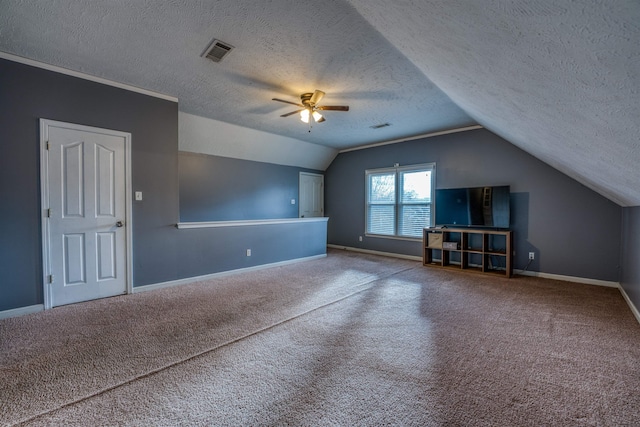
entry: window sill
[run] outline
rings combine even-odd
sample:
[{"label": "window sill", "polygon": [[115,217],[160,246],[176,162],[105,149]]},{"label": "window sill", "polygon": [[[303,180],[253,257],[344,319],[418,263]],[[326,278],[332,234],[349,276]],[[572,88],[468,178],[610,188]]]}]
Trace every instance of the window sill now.
[{"label": "window sill", "polygon": [[395,240],[399,240],[416,242],[420,242],[422,241],[422,237],[410,237],[402,236],[382,235],[365,233],[366,238],[367,237],[374,238],[378,238]]}]

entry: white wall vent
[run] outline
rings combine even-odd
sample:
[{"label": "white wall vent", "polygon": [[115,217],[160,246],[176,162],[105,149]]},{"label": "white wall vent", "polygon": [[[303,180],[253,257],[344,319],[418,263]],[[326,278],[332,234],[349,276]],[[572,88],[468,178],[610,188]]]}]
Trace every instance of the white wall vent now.
[{"label": "white wall vent", "polygon": [[378,129],[390,126],[392,125],[389,123],[384,123],[380,124],[371,126],[369,127],[373,129]]},{"label": "white wall vent", "polygon": [[224,57],[230,53],[234,46],[229,45],[229,44],[216,39],[214,39],[207,48],[201,56],[205,57],[215,62],[220,62]]}]

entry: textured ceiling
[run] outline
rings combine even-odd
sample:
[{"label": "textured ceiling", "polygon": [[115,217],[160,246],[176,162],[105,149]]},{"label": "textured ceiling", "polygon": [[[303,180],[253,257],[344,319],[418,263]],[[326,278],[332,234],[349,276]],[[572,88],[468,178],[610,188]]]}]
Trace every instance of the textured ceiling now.
[{"label": "textured ceiling", "polygon": [[[621,205],[640,205],[640,47],[640,3],[636,0],[502,0],[429,0],[346,0],[319,2],[295,0],[147,1],[0,0],[0,51],[177,97],[180,111],[336,148],[345,148],[459,127],[478,123]],[[296,109],[270,100],[275,97],[297,101],[298,94],[316,89],[327,92],[323,104],[348,104],[351,112],[326,112],[327,122],[314,126],[311,133],[295,116],[280,119],[279,115]],[[200,57],[213,37],[234,45],[235,50],[219,64]],[[373,131],[370,126],[388,122],[392,126]]]},{"label": "textured ceiling", "polygon": [[[441,91],[414,65],[386,40],[345,1],[315,2],[295,0],[256,1],[229,0],[213,1],[119,1],[33,0],[2,2],[0,50],[55,65],[178,97],[181,111],[337,148],[463,126],[476,123]],[[280,118],[297,107],[272,101],[274,97],[299,102],[299,95],[316,89],[326,92],[323,105],[350,105],[351,112],[326,112],[326,122],[315,126],[312,131],[295,116]],[[215,37],[236,47],[222,62],[216,64],[200,56]],[[379,130],[369,128],[386,121],[393,126]]]},{"label": "textured ceiling", "polygon": [[572,1],[492,0],[422,1],[350,0],[360,13],[458,105],[480,124],[528,152],[623,206],[640,206],[640,2],[636,0],[588,0]]}]

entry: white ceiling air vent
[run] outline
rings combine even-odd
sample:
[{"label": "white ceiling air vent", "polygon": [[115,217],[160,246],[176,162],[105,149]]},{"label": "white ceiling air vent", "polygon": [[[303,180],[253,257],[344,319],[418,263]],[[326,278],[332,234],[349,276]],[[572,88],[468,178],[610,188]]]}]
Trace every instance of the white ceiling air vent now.
[{"label": "white ceiling air vent", "polygon": [[229,44],[216,39],[214,39],[207,48],[202,55],[202,56],[207,58],[215,62],[220,62],[224,57],[230,53],[234,46],[229,45]]},{"label": "white ceiling air vent", "polygon": [[380,124],[371,126],[369,127],[373,129],[378,129],[390,126],[392,125],[389,123],[384,123]]}]

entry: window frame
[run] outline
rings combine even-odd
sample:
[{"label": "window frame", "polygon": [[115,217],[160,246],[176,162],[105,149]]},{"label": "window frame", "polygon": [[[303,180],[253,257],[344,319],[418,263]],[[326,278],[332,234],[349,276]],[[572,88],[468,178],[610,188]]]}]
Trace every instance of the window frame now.
[{"label": "window frame", "polygon": [[[385,168],[369,169],[365,170],[365,229],[364,236],[399,240],[422,241],[422,234],[419,236],[411,236],[399,234],[401,226],[401,220],[400,215],[403,206],[428,205],[430,209],[430,215],[428,227],[434,226],[435,222],[435,201],[436,179],[436,162],[426,163],[402,166],[397,165],[393,167]],[[369,211],[372,204],[370,201],[370,176],[376,175],[388,174],[392,172],[395,176],[394,215],[394,222],[393,226],[394,234],[382,234],[370,232],[369,219]],[[402,174],[421,171],[430,172],[431,188],[430,203],[403,203],[401,186],[403,181]]]}]

